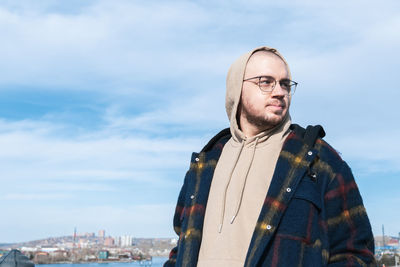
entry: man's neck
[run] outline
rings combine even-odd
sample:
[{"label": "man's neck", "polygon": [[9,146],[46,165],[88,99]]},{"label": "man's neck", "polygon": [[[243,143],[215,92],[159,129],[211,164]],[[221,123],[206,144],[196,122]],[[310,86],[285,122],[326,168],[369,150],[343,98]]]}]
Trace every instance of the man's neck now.
[{"label": "man's neck", "polygon": [[274,126],[266,126],[262,127],[262,128],[255,125],[251,124],[245,120],[240,120],[239,123],[241,131],[244,133],[247,138],[249,138],[259,134],[259,133],[263,132],[272,128]]}]

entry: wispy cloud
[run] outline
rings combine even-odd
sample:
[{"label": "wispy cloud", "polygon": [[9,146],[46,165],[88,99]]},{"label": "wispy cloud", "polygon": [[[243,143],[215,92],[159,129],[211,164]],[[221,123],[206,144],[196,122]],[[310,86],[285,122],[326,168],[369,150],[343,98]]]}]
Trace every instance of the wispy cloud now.
[{"label": "wispy cloud", "polygon": [[53,200],[58,199],[56,200],[72,198],[71,197],[73,196],[63,193],[65,194],[23,194],[14,193],[10,194],[6,194],[2,197],[0,197],[4,200],[8,200],[15,201],[15,200],[19,201],[23,201],[42,200]]},{"label": "wispy cloud", "polygon": [[[131,135],[125,136],[105,134],[101,132],[79,135],[72,138],[61,138],[51,133],[54,129],[56,134],[59,128],[56,124],[54,128],[47,124],[37,123],[36,128],[34,122],[30,121],[25,124],[21,122],[17,123],[13,122],[9,124],[3,121],[3,131],[7,128],[16,128],[0,134],[0,143],[3,148],[0,152],[0,157],[3,162],[7,163],[5,169],[10,173],[2,173],[10,175],[15,172],[24,175],[31,176],[36,174],[29,172],[32,167],[45,178],[54,177],[91,177],[95,178],[109,177],[134,179],[133,174],[148,171],[160,171],[168,169],[178,169],[185,165],[185,157],[181,154],[186,154],[200,142],[192,138],[176,138],[172,137],[158,138]],[[26,170],[16,167],[25,161]],[[33,131],[28,130],[33,127]]]}]

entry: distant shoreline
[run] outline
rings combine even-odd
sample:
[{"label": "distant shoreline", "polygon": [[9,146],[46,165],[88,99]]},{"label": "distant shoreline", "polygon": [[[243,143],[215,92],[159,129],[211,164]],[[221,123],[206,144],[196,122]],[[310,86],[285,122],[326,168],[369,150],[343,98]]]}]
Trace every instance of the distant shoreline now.
[{"label": "distant shoreline", "polygon": [[[118,263],[139,263],[143,262],[144,263],[148,263],[152,262],[152,259],[145,259],[141,260],[137,260],[121,261],[117,261],[111,260],[107,261],[84,261],[76,262],[68,261],[60,262],[44,263],[36,264],[35,262],[35,265],[43,265],[62,264],[99,264]],[[163,259],[167,260],[169,258],[165,257],[152,257],[155,258]]]},{"label": "distant shoreline", "polygon": [[147,267],[158,267],[163,266],[164,262],[168,260],[168,257],[162,257],[156,256],[158,257],[153,257],[153,260],[151,261],[140,263],[140,261],[112,261],[94,262],[96,261],[90,262],[74,262],[76,263],[69,262],[49,263],[35,264],[36,266],[40,266],[45,267],[46,265],[59,264],[74,265],[78,264],[83,265],[88,264],[86,265],[93,264],[102,264],[102,263],[106,264],[111,263],[118,264],[125,264],[123,263],[132,264],[128,266],[137,267]]},{"label": "distant shoreline", "polygon": [[89,261],[71,262],[73,261],[59,262],[44,263],[36,264],[35,262],[35,265],[41,265],[58,264],[100,264],[105,263],[103,264],[114,263],[124,263],[141,262],[151,262],[151,260],[140,260],[122,261],[118,261],[111,260],[107,261]]}]

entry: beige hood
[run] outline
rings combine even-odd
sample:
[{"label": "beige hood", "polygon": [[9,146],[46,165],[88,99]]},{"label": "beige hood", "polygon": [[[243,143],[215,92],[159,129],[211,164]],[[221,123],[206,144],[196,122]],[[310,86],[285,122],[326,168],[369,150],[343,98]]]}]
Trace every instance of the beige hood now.
[{"label": "beige hood", "polygon": [[[286,61],[282,55],[275,49],[267,46],[263,46],[255,49],[249,52],[244,54],[235,61],[231,66],[228,72],[226,83],[226,102],[225,104],[227,115],[230,121],[232,135],[238,137],[243,140],[244,134],[239,130],[238,123],[236,117],[241,95],[242,87],[246,66],[249,59],[255,52],[262,51],[267,51],[272,52],[281,58],[284,62],[287,67],[289,78],[291,80],[291,75],[289,67]],[[289,111],[288,111],[284,120],[283,119],[283,123],[286,122],[289,117]]]}]

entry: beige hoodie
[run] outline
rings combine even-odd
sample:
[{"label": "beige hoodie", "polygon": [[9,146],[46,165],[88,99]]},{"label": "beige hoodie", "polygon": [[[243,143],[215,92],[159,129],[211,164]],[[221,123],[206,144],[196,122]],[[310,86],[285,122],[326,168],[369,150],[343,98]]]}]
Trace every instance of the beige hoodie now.
[{"label": "beige hoodie", "polygon": [[242,56],[232,64],[227,77],[226,108],[230,123],[231,138],[224,147],[214,173],[206,209],[201,247],[197,266],[203,267],[218,266],[243,266],[255,226],[270,184],[277,160],[284,141],[288,134],[291,121],[288,113],[281,123],[272,129],[262,132],[248,139],[239,128],[236,116],[240,99],[246,65],[251,55],[260,50],[267,50],[276,54],[286,62],[276,50],[268,47],[260,47]]}]

